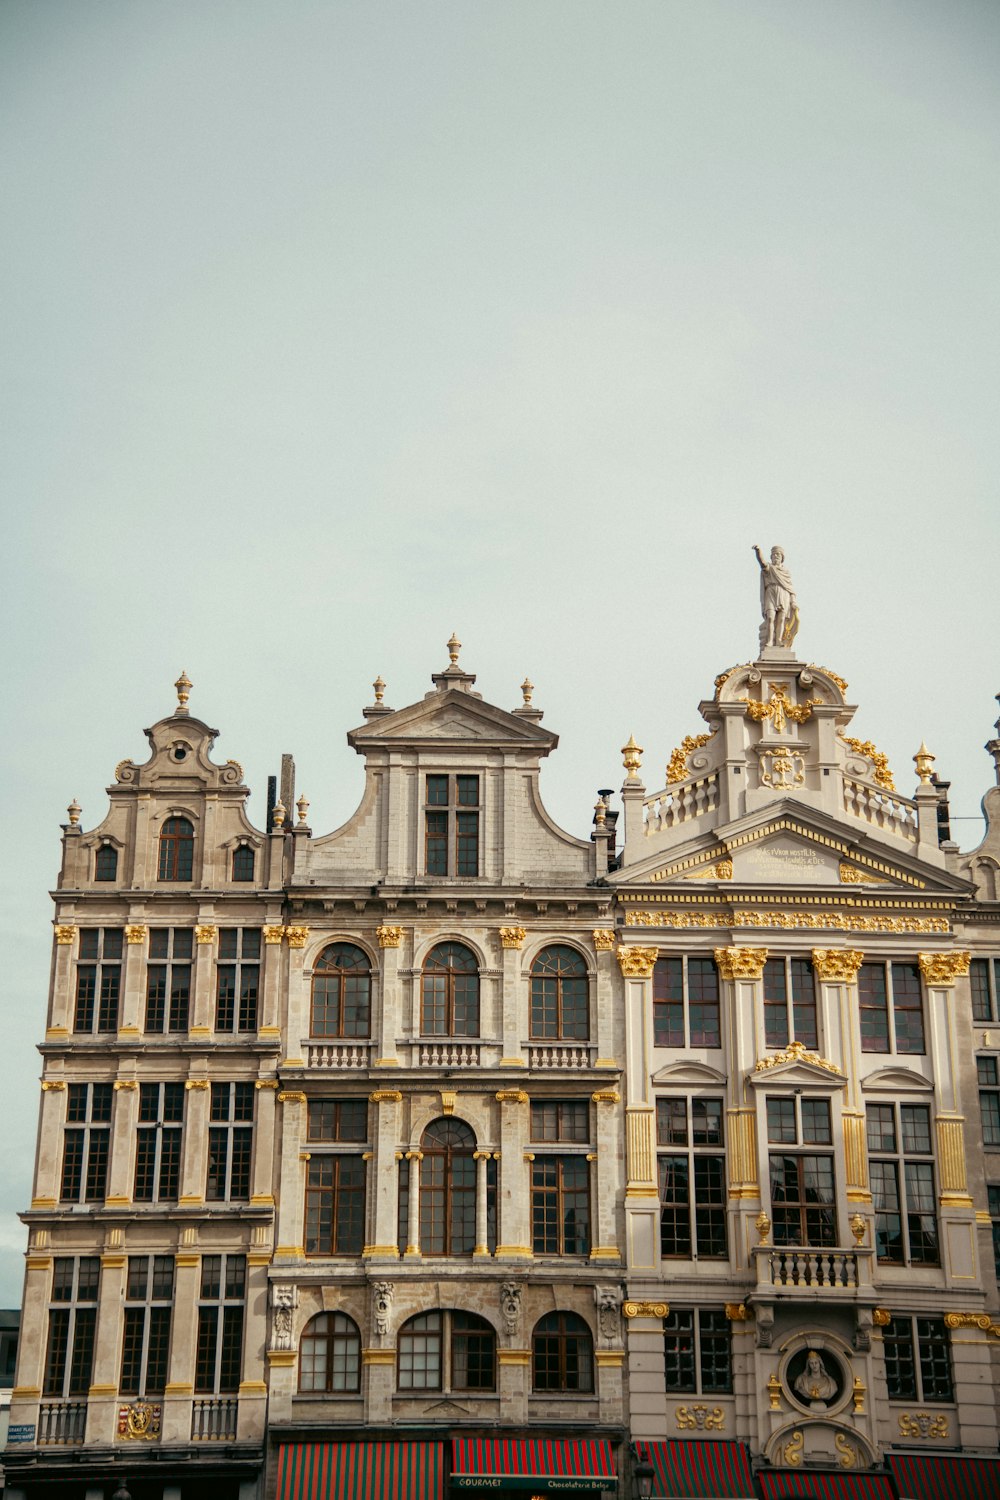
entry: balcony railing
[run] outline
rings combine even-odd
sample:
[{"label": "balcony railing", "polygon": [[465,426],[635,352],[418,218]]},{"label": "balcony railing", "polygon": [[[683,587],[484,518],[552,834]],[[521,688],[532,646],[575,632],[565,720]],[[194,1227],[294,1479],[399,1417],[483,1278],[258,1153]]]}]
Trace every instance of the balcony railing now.
[{"label": "balcony railing", "polygon": [[761,1285],[788,1290],[800,1289],[811,1292],[850,1292],[867,1283],[865,1276],[871,1254],[870,1248],[831,1248],[758,1246],[753,1248],[757,1259],[758,1289]]},{"label": "balcony railing", "polygon": [[309,1040],[303,1042],[302,1046],[306,1062],[309,1067],[346,1072],[367,1069],[370,1063],[371,1045],[367,1042],[335,1041],[323,1041]]},{"label": "balcony railing", "polygon": [[437,1041],[420,1041],[411,1049],[416,1055],[416,1062],[419,1067],[476,1068],[480,1066],[481,1051],[479,1043],[448,1039]]},{"label": "balcony railing", "polygon": [[554,1043],[528,1043],[529,1068],[533,1070],[571,1069],[585,1069],[591,1067],[592,1048],[588,1044]]},{"label": "balcony railing", "polygon": [[192,1406],[192,1419],[191,1436],[193,1441],[234,1441],[237,1435],[238,1401],[237,1397],[216,1397],[218,1398],[195,1399]]},{"label": "balcony railing", "polygon": [[40,1404],[37,1428],[37,1445],[42,1446],[62,1445],[66,1446],[82,1444],[84,1440],[88,1404],[84,1401],[59,1401]]}]

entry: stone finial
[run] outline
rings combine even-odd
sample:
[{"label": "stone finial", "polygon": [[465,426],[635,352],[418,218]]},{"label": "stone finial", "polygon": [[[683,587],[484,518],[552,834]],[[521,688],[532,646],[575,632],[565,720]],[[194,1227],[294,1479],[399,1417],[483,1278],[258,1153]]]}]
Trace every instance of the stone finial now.
[{"label": "stone finial", "polygon": [[447,647],[449,654],[449,662],[451,667],[457,667],[462,644],[454,631],[451,637],[447,643]]},{"label": "stone finial", "polygon": [[281,829],[284,824],[286,816],[286,808],[282,801],[278,800],[274,806],[272,820],[274,829]]},{"label": "stone finial", "polygon": [[310,804],[303,792],[298,799],[296,804],[298,815],[298,824],[305,825],[307,821],[307,815]]},{"label": "stone finial", "polygon": [[75,797],[68,806],[67,811],[70,826],[75,828],[79,825],[82,808]]},{"label": "stone finial", "polygon": [[193,685],[183,669],[181,674],[174,684],[178,698],[178,705],[175,711],[175,715],[188,715],[188,700]]},{"label": "stone finial", "polygon": [[641,765],[641,757],[644,752],[642,747],[635,741],[634,735],[630,735],[629,741],[622,747],[623,763],[627,773],[627,779],[636,780],[638,771]]},{"label": "stone finial", "polygon": [[928,749],[923,740],[918,751],[913,757],[919,781],[922,785],[930,784],[931,780],[933,767],[936,758]]},{"label": "stone finial", "polygon": [[534,689],[534,685],[526,675],[521,685],[521,689],[523,702],[522,706],[529,709],[532,705],[532,696]]},{"label": "stone finial", "polygon": [[372,684],[373,686],[375,703],[380,706],[383,701],[386,684],[381,675],[378,675]]}]

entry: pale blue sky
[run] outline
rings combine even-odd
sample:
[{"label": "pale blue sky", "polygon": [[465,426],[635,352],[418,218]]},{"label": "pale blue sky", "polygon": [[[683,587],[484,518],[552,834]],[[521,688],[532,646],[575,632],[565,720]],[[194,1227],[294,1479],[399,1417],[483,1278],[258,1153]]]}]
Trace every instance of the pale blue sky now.
[{"label": "pale blue sky", "polygon": [[621,783],[620,744],[635,731],[651,789],[720,670],[753,654],[758,614],[753,542],[784,544],[802,607],[801,653],[849,678],[858,732],[888,752],[901,790],[913,790],[911,756],[924,736],[954,783],[955,832],[969,846],[993,765],[982,749],[996,715],[1000,108],[1000,9],[991,0],[659,3],[240,0],[6,0],[0,8],[0,130],[5,684],[3,966],[8,1079],[0,1185],[0,1305],[18,1301],[34,1135],[60,821],[74,794],[92,827],[118,759],[144,755],[143,727],[169,710],[182,666],[196,683],[191,708],[222,731],[217,754],[244,762],[259,818],[267,772],[291,749],[319,831],[347,817],[360,795],[360,765],[343,744],[381,671],[395,707],[421,696],[454,628],[486,697],[513,708],[526,671],[562,744],[542,780],[551,812],[585,835],[597,786]]}]

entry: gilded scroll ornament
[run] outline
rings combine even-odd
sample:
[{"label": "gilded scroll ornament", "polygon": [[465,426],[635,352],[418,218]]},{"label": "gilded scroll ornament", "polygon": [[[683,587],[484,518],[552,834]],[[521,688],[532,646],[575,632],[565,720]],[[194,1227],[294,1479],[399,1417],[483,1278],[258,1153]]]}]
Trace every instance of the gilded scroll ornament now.
[{"label": "gilded scroll ornament", "polygon": [[838,1431],[835,1435],[834,1442],[839,1454],[838,1464],[842,1469],[860,1467],[861,1460],[858,1452],[849,1441],[844,1433]]},{"label": "gilded scroll ornament", "polygon": [[128,924],[125,928],[126,943],[130,945],[140,945],[145,941],[147,933],[147,927],[143,924]]},{"label": "gilded scroll ornament", "polygon": [[772,1225],[769,1216],[762,1210],[755,1218],[755,1226],[757,1230],[760,1245],[768,1245]]},{"label": "gilded scroll ornament", "polygon": [[210,1089],[210,1080],[206,1078],[193,1078],[185,1081],[185,1090],[190,1091],[206,1091]]},{"label": "gilded scroll ornament", "polygon": [[746,1322],[751,1315],[751,1311],[746,1304],[742,1303],[729,1303],[725,1304],[725,1314],[728,1320],[732,1322]]},{"label": "gilded scroll ornament", "polygon": [[942,1413],[914,1412],[912,1413],[899,1413],[898,1426],[901,1437],[940,1438],[947,1439],[949,1435],[948,1417]]},{"label": "gilded scroll ornament", "polygon": [[659,951],[654,947],[630,946],[618,946],[617,957],[623,977],[630,978],[649,978],[652,974]]},{"label": "gilded scroll ornament", "polygon": [[681,1429],[716,1430],[723,1430],[725,1426],[725,1414],[722,1407],[709,1408],[702,1402],[691,1406],[679,1405],[675,1411],[676,1426]]},{"label": "gilded scroll ornament", "polygon": [[597,1090],[592,1094],[592,1098],[595,1103],[610,1104],[616,1104],[620,1102],[621,1096],[617,1090],[609,1089],[605,1090]]},{"label": "gilded scroll ornament", "polygon": [[524,1090],[511,1089],[507,1090],[501,1090],[496,1093],[496,1097],[497,1101],[503,1104],[511,1104],[515,1103],[519,1104],[528,1102],[528,1095]]},{"label": "gilded scroll ornament", "polygon": [[959,1312],[949,1312],[944,1315],[945,1326],[951,1329],[966,1327],[975,1327],[988,1334],[1000,1338],[1000,1324],[994,1323],[990,1315],[985,1313]]},{"label": "gilded scroll ornament", "polygon": [[764,751],[761,756],[760,769],[760,780],[762,785],[775,790],[792,789],[803,786],[805,782],[805,758],[791,746],[784,746]]},{"label": "gilded scroll ornament", "polygon": [[60,924],[55,926],[54,930],[56,945],[67,945],[72,944],[74,938],[75,928],[73,924]]},{"label": "gilded scroll ornament", "polygon": [[722,979],[726,981],[749,980],[761,979],[768,954],[767,948],[741,947],[726,948],[719,947],[714,949],[714,957]]},{"label": "gilded scroll ornament", "polygon": [[609,951],[613,949],[615,945],[615,934],[612,928],[600,928],[593,930],[592,935],[594,946],[597,951]]},{"label": "gilded scroll ornament", "polygon": [[792,1433],[791,1439],[782,1447],[783,1462],[790,1467],[797,1467],[801,1465],[804,1446],[803,1434],[801,1430],[797,1430]]},{"label": "gilded scroll ornament", "polygon": [[521,950],[526,939],[526,929],[521,926],[503,926],[499,930],[502,949]]},{"label": "gilded scroll ornament", "polygon": [[403,1096],[400,1091],[391,1089],[379,1089],[369,1095],[370,1102],[379,1103],[398,1103],[402,1101]]},{"label": "gilded scroll ornament", "polygon": [[285,927],[285,933],[290,949],[301,949],[305,947],[309,934],[309,926],[299,925]]},{"label": "gilded scroll ornament", "polygon": [[872,762],[872,778],[876,784],[885,790],[895,791],[894,779],[886,755],[878,750],[870,740],[863,741],[856,738],[843,736],[844,743],[858,754],[867,758]]},{"label": "gilded scroll ornament", "polygon": [[884,880],[880,876],[873,874],[845,861],[841,861],[839,865],[839,879],[842,884],[882,884]]},{"label": "gilded scroll ornament", "polygon": [[828,668],[813,663],[809,663],[809,671],[822,673],[834,682],[842,693],[846,695],[848,688],[848,683],[844,678]]},{"label": "gilded scroll ornament", "polygon": [[680,745],[672,751],[666,770],[666,780],[668,784],[683,781],[687,776],[687,758],[693,752],[704,747],[714,735],[715,731],[684,737]]},{"label": "gilded scroll ornament", "polygon": [[666,1302],[638,1301],[626,1300],[622,1305],[622,1313],[626,1319],[645,1318],[662,1319],[669,1316],[669,1306]]},{"label": "gilded scroll ornament", "polygon": [[278,1102],[283,1104],[290,1103],[305,1103],[307,1096],[303,1091],[297,1090],[278,1091],[277,1098]]},{"label": "gilded scroll ornament", "polygon": [[816,974],[821,980],[836,983],[854,983],[863,960],[863,954],[860,950],[837,949],[812,949],[812,959]]},{"label": "gilded scroll ornament", "polygon": [[376,931],[376,935],[379,947],[383,949],[392,948],[400,948],[403,930],[401,926],[395,925],[380,925]]},{"label": "gilded scroll ornament", "polygon": [[948,987],[954,984],[956,978],[968,976],[971,956],[969,952],[956,951],[948,954],[918,953],[918,962],[925,981],[928,985],[939,987]]},{"label": "gilded scroll ornament", "polygon": [[759,1059],[755,1065],[755,1072],[766,1071],[788,1063],[803,1063],[818,1067],[839,1077],[843,1076],[837,1065],[813,1052],[809,1052],[801,1042],[792,1041],[787,1048]]}]

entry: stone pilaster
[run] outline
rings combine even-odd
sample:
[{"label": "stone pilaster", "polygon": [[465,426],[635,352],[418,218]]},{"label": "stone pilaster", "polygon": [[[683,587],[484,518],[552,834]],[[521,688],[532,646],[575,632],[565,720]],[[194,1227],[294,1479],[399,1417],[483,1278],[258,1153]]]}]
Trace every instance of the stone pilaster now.
[{"label": "stone pilaster", "polygon": [[372,1241],[364,1247],[364,1254],[393,1259],[398,1258],[398,1176],[399,1112],[403,1096],[397,1089],[379,1089],[368,1097],[375,1106],[374,1135],[374,1150],[372,1164],[372,1195],[374,1199],[374,1211],[372,1225]]},{"label": "stone pilaster", "polygon": [[254,1150],[251,1203],[264,1206],[274,1206],[274,1147],[277,1080],[258,1079],[255,1084],[255,1111]]},{"label": "stone pilaster", "polygon": [[971,1283],[981,1283],[981,1272],[977,1264],[974,1206],[967,1184],[963,1102],[960,1093],[960,1067],[954,1010],[955,980],[969,974],[970,954],[962,950],[944,953],[919,953],[918,959],[926,991],[929,1026],[929,1049],[933,1060],[935,1127],[943,1262],[949,1282],[960,1282],[966,1290]]},{"label": "stone pilaster", "polygon": [[487,1241],[487,1207],[488,1193],[487,1171],[492,1152],[478,1150],[473,1153],[476,1166],[476,1226],[474,1258],[490,1258],[491,1254]]},{"label": "stone pilaster", "polygon": [[76,927],[71,924],[56,924],[54,931],[54,948],[52,966],[52,976],[47,1037],[52,1039],[67,1035],[72,1031],[75,1005],[74,963]]},{"label": "stone pilaster", "polygon": [[590,1257],[592,1261],[609,1261],[617,1263],[621,1261],[621,1251],[616,1241],[616,1221],[618,1138],[621,1097],[616,1089],[602,1089],[594,1092],[592,1098],[596,1108],[596,1150],[593,1172],[595,1212],[593,1216],[593,1243]]},{"label": "stone pilaster", "polygon": [[626,1092],[625,1133],[627,1182],[625,1187],[626,1255],[630,1270],[653,1271],[659,1267],[658,1190],[656,1179],[655,1119],[651,1088],[652,1060],[652,1013],[651,980],[658,949],[631,945],[618,947],[617,956],[623,979],[625,995],[625,1080]]},{"label": "stone pilaster", "polygon": [[111,1131],[112,1135],[107,1195],[106,1202],[108,1206],[127,1205],[132,1202],[133,1182],[133,1150],[138,1116],[139,1082],[133,1078],[118,1078],[114,1084],[114,1102]]},{"label": "stone pilaster", "polygon": [[267,924],[263,928],[262,977],[262,1001],[260,1015],[259,1034],[264,1037],[278,1037],[281,1033],[280,999],[282,970],[284,950],[283,946],[284,928],[281,924]]},{"label": "stone pilaster", "polygon": [[409,1165],[407,1239],[405,1254],[406,1258],[416,1259],[421,1257],[420,1234],[420,1164],[423,1158],[423,1153],[417,1149],[404,1153]]},{"label": "stone pilaster", "polygon": [[145,1025],[145,989],[148,927],[141,923],[130,923],[125,926],[125,936],[123,985],[119,1016],[119,1036],[138,1035]]},{"label": "stone pilaster", "polygon": [[595,950],[595,978],[596,1021],[595,1038],[597,1051],[596,1066],[618,1068],[616,1053],[618,1044],[615,1033],[615,1018],[614,933],[611,928],[594,929],[592,934]]},{"label": "stone pilaster", "polygon": [[308,935],[308,927],[285,927],[285,934],[288,941],[287,976],[287,1027],[285,1039],[286,1060],[285,1066],[303,1066],[302,1042],[309,1035],[310,977],[305,973],[304,950]]},{"label": "stone pilaster", "polygon": [[502,954],[502,989],[501,1000],[503,1051],[501,1066],[526,1066],[522,1055],[522,1039],[528,1035],[527,988],[521,981],[519,953],[523,950],[527,930],[520,926],[506,926],[499,929]]},{"label": "stone pilaster", "polygon": [[500,1163],[498,1201],[498,1241],[496,1255],[498,1259],[524,1259],[532,1256],[529,1216],[530,1192],[529,1164],[525,1161],[528,1127],[528,1094],[518,1089],[499,1090],[496,1096],[500,1106]]},{"label": "stone pilaster", "polygon": [[167,1383],[164,1391],[163,1442],[189,1442],[191,1437],[191,1417],[194,1382],[201,1269],[201,1257],[196,1248],[195,1230],[182,1230],[182,1239],[188,1241],[175,1254],[174,1293]]},{"label": "stone pilaster", "polygon": [[102,1254],[99,1297],[91,1385],[89,1391],[86,1435],[88,1444],[112,1444],[116,1426],[116,1410],[120,1373],[119,1367],[121,1330],[127,1259],[123,1248],[115,1247]]},{"label": "stone pilaster", "polygon": [[304,1162],[302,1158],[305,1130],[306,1096],[303,1092],[295,1090],[278,1091],[277,1100],[282,1107],[281,1142],[280,1198],[277,1220],[277,1245],[274,1256],[300,1257],[304,1254],[303,1239],[304,1209]]},{"label": "stone pilaster", "polygon": [[396,1049],[396,1040],[399,1029],[399,991],[398,958],[403,935],[403,927],[392,925],[382,925],[376,930],[381,954],[381,972],[379,978],[381,1013],[376,1022],[377,1028],[375,1032],[376,1066],[396,1067],[399,1061]]},{"label": "stone pilaster", "polygon": [[195,945],[192,982],[192,1002],[190,1022],[191,1036],[209,1036],[214,1029],[215,1015],[215,985],[217,942],[218,928],[212,923],[199,923],[195,928]]},{"label": "stone pilaster", "polygon": [[266,1425],[267,1391],[264,1374],[267,1333],[268,1278],[266,1267],[256,1263],[256,1258],[250,1255],[247,1262],[247,1273],[242,1376],[239,1388],[238,1437],[239,1442],[262,1441]]},{"label": "stone pilaster", "polygon": [[54,1207],[59,1199],[67,1084],[61,1079],[45,1078],[42,1082],[39,1134],[32,1207]]},{"label": "stone pilaster", "polygon": [[203,1203],[207,1171],[208,1127],[210,1108],[210,1083],[207,1078],[194,1077],[185,1082],[185,1118],[179,1204],[195,1206]]}]

